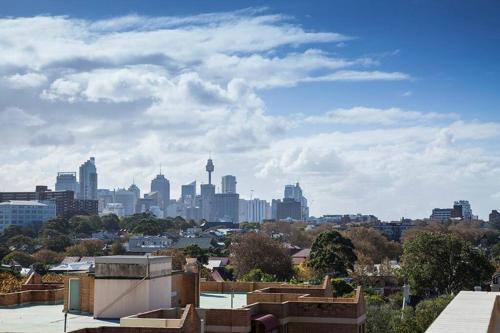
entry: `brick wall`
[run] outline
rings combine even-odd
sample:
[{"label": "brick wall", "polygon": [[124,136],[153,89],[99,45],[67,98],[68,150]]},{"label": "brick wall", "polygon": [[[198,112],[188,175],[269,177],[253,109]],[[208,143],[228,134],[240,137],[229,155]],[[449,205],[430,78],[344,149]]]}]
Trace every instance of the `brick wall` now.
[{"label": "brick wall", "polygon": [[24,304],[34,303],[38,303],[57,304],[63,300],[63,289],[55,289],[51,290],[30,290],[4,294],[0,294],[0,306],[12,306]]},{"label": "brick wall", "polygon": [[80,281],[80,312],[92,314],[94,311],[94,278],[90,276],[80,275],[66,275],[63,277],[64,283],[64,293],[63,297],[64,301],[64,311],[68,310],[69,283],[69,278],[78,278]]}]

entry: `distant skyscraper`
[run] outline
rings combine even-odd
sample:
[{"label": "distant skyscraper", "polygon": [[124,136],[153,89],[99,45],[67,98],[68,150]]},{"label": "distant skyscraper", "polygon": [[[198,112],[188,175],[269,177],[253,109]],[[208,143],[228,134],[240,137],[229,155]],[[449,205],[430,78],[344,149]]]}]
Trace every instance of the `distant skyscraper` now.
[{"label": "distant skyscraper", "polygon": [[232,175],[227,175],[222,177],[222,188],[221,186],[222,191],[220,192],[225,193],[237,193],[236,190],[236,186],[237,182],[236,181],[236,177]]},{"label": "distant skyscraper", "polygon": [[97,173],[95,163],[95,157],[89,157],[91,158],[81,165],[79,169],[79,179],[80,185],[79,198],[89,200],[97,200]]},{"label": "distant skyscraper", "polygon": [[269,202],[255,198],[251,200],[239,199],[239,209],[240,215],[239,222],[262,222],[266,219],[271,219],[271,207]]},{"label": "distant skyscraper", "polygon": [[459,211],[461,213],[461,217],[466,220],[471,220],[473,219],[473,215],[470,203],[466,200],[460,200],[454,202],[454,209]]},{"label": "distant skyscraper", "polygon": [[78,197],[79,189],[79,185],[77,179],[76,172],[58,172],[56,180],[55,189],[55,191],[65,191],[69,190],[74,192],[75,197]]},{"label": "distant skyscraper", "polygon": [[156,178],[151,181],[151,192],[158,192],[159,194],[159,205],[161,209],[165,211],[165,210],[168,205],[170,201],[170,185],[169,180],[165,178],[163,174],[159,173],[156,177]]},{"label": "distant skyscraper", "polygon": [[217,193],[214,197],[213,205],[214,213],[214,220],[217,222],[222,221],[227,222],[238,223],[239,219],[239,194],[235,193]]},{"label": "distant skyscraper", "polygon": [[301,210],[301,206],[300,202],[295,200],[291,198],[286,198],[281,201],[277,201],[277,220],[283,220],[288,219],[297,220],[301,220],[303,219]]},{"label": "distant skyscraper", "polygon": [[184,185],[181,186],[181,198],[184,199],[187,197],[189,197],[193,199],[196,198],[196,180],[188,184]]},{"label": "distant skyscraper", "polygon": [[307,203],[307,199],[303,196],[303,192],[298,182],[294,185],[286,185],[285,188],[284,195],[284,199],[292,199],[300,203],[301,209],[301,219],[304,220],[308,218],[309,216],[309,209]]},{"label": "distant skyscraper", "polygon": [[115,191],[114,192],[114,203],[118,203],[122,204],[124,217],[125,216],[133,215],[135,212],[137,200],[136,194],[132,191],[130,191],[123,189],[119,189]]},{"label": "distant skyscraper", "polygon": [[215,185],[211,184],[200,184],[201,200],[201,217],[209,222],[213,222],[215,218],[214,215],[214,210],[213,208],[215,192]]},{"label": "distant skyscraper", "polygon": [[133,184],[129,186],[128,191],[130,191],[134,193],[136,197],[137,201],[140,197],[140,190],[138,186],[134,183]]}]

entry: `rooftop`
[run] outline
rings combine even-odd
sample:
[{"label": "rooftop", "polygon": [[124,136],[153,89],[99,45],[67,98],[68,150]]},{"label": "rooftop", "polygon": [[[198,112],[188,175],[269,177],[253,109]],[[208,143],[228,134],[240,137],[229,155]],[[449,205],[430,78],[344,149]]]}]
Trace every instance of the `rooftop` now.
[{"label": "rooftop", "polygon": [[[37,305],[23,306],[4,308],[0,308],[0,332],[19,333],[44,333],[63,332],[64,324],[63,304],[59,305]],[[99,320],[95,319],[91,316],[85,315],[68,314],[67,319],[67,330],[68,332],[83,328],[103,326],[118,326],[120,321]]]},{"label": "rooftop", "polygon": [[[472,332],[479,333],[493,333],[500,332],[500,320],[498,317],[500,310],[500,292],[483,292],[461,291],[449,304],[427,330],[426,333],[442,333],[446,332],[463,333],[468,333]],[[497,316],[496,323],[494,317]]]},{"label": "rooftop", "polygon": [[[231,293],[222,293],[202,292],[200,295],[200,308],[209,309],[231,309]],[[233,293],[233,308],[240,308],[246,305],[247,298],[245,293]]]},{"label": "rooftop", "polygon": [[28,201],[30,200],[11,200],[9,201],[1,202],[0,205],[4,206],[5,205],[28,206],[47,206],[47,204],[42,203],[38,201],[34,200]]}]

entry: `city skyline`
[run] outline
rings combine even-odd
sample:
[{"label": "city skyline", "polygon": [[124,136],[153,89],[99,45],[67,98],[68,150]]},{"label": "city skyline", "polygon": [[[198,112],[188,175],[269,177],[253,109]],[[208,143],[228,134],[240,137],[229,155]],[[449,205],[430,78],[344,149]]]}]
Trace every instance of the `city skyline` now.
[{"label": "city skyline", "polygon": [[[255,3],[222,1],[215,6],[188,1],[182,6],[159,2],[145,6],[132,2],[102,5],[98,11],[89,10],[92,6],[70,1],[57,5],[50,1],[5,4],[0,24],[0,38],[11,46],[0,55],[0,128],[4,143],[0,148],[0,191],[32,190],[34,184],[53,184],[57,171],[78,172],[77,167],[91,155],[99,162],[99,188],[128,187],[134,181],[145,192],[160,164],[171,183],[172,195],[179,198],[181,185],[205,179],[204,168],[209,151],[216,162],[213,184],[219,186],[222,175],[236,175],[240,195],[269,200],[282,197],[282,185],[300,182],[309,200],[311,215],[358,212],[376,215],[384,220],[397,220],[403,216],[426,218],[434,207],[446,207],[455,200],[468,199],[481,219],[486,219],[490,211],[500,206],[500,136],[498,38],[498,4],[480,0],[474,7],[464,3],[425,1],[402,5],[393,0],[379,6],[366,2],[359,10],[346,3],[318,2],[316,6],[278,1],[264,8]],[[469,22],[467,31],[455,32],[461,22]]]}]

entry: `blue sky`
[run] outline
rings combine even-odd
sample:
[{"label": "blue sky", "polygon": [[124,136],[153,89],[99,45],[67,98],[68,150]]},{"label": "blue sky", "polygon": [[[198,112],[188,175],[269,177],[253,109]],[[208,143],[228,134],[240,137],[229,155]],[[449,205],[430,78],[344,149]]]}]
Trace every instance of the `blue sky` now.
[{"label": "blue sky", "polygon": [[[214,157],[217,177],[230,173],[237,175],[241,196],[251,193],[266,199],[280,197],[284,183],[300,180],[315,215],[358,212],[375,214],[385,219],[397,219],[402,216],[426,217],[432,208],[451,206],[453,200],[468,199],[483,219],[491,209],[500,208],[500,157],[498,152],[500,129],[500,3],[493,1],[171,1],[3,1],[0,16],[0,104],[0,129],[9,134],[8,144],[0,148],[0,189],[28,190],[35,182],[53,184],[56,170],[72,171],[91,154],[96,156],[102,188],[127,187],[134,176],[144,191],[160,163],[166,166],[175,196],[181,184],[196,179],[204,181],[203,164],[209,150]],[[33,173],[34,180],[21,176]]]}]

